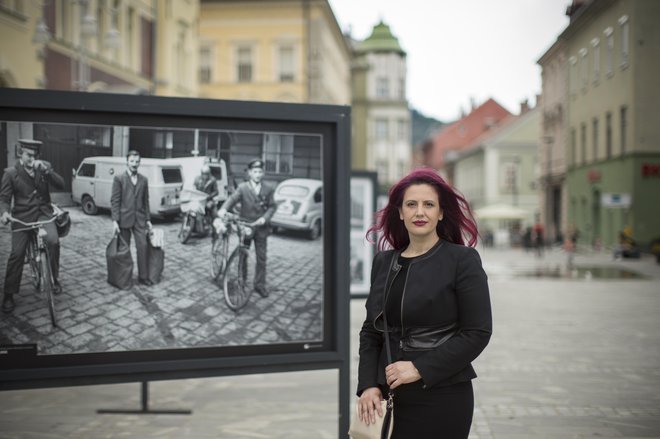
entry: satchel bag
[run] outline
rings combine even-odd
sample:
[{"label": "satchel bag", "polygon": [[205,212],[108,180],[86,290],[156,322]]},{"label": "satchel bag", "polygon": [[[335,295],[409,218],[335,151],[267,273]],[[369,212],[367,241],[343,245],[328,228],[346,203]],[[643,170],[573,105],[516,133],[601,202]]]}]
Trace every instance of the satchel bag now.
[{"label": "satchel bag", "polygon": [[163,229],[153,229],[149,235],[148,250],[148,280],[155,284],[160,283],[164,265],[163,234]]},{"label": "satchel bag", "polygon": [[129,246],[123,238],[119,234],[115,234],[106,249],[106,255],[108,276],[107,281],[112,285],[121,289],[127,289],[132,286],[133,266],[133,262]]},{"label": "satchel bag", "polygon": [[[349,434],[352,439],[390,439],[393,431],[394,421],[393,417],[394,413],[393,398],[393,393],[390,388],[387,399],[381,400],[381,407],[383,414],[381,418],[376,411],[376,423],[368,425],[359,419],[357,412],[349,428]],[[392,364],[392,360],[388,327],[384,304],[383,308],[384,334],[388,364]]]}]

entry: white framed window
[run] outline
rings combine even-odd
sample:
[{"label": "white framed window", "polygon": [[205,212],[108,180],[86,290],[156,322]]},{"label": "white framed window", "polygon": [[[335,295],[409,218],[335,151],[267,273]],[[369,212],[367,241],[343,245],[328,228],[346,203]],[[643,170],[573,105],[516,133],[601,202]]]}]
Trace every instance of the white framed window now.
[{"label": "white framed window", "polygon": [[587,58],[588,52],[586,48],[581,48],[578,53],[580,58],[580,81],[582,92],[586,92],[587,87],[588,83],[588,60]]},{"label": "white framed window", "polygon": [[389,96],[389,81],[387,77],[378,77],[376,80],[376,96],[379,98],[388,98]]},{"label": "white framed window", "polygon": [[404,78],[399,78],[399,97],[401,100],[405,100],[406,98],[406,83]]},{"label": "white framed window", "polygon": [[593,153],[592,162],[594,162],[598,159],[599,139],[599,122],[598,118],[593,118],[592,123],[592,151]]},{"label": "white framed window", "polygon": [[593,75],[593,81],[594,85],[597,85],[600,79],[600,42],[599,38],[595,38],[591,40],[592,49],[592,53]]},{"label": "white framed window", "polygon": [[212,51],[211,47],[207,45],[203,45],[200,49],[199,60],[199,79],[200,83],[204,84],[208,84],[212,82]]},{"label": "white framed window", "polygon": [[577,84],[578,80],[577,69],[577,59],[574,55],[569,58],[570,71],[570,75],[569,79],[570,85],[570,91],[571,95],[577,95]]},{"label": "white framed window", "polygon": [[378,174],[378,177],[379,181],[388,181],[388,161],[384,159],[378,159],[376,162],[376,170]]},{"label": "white framed window", "polygon": [[389,135],[389,127],[388,120],[380,118],[375,120],[375,138],[378,140],[384,140],[388,139]]},{"label": "white framed window", "polygon": [[622,69],[628,66],[629,62],[630,38],[629,34],[630,32],[629,20],[627,14],[619,18],[618,22],[620,26],[621,34],[621,61],[620,65]]},{"label": "white framed window", "polygon": [[236,58],[236,82],[253,82],[253,47],[250,45],[238,45],[235,50]]},{"label": "white framed window", "polygon": [[399,119],[397,123],[397,136],[398,140],[406,140],[408,132],[407,128],[407,124],[405,119]]},{"label": "white framed window", "polygon": [[613,74],[613,67],[614,45],[614,38],[613,31],[612,27],[608,27],[603,32],[606,38],[605,68],[605,73],[607,77],[611,77]]},{"label": "white framed window", "polygon": [[520,186],[520,178],[519,171],[520,165],[518,161],[513,160],[511,161],[507,161],[502,163],[501,167],[500,180],[500,189],[502,193],[512,194],[517,193]]},{"label": "white framed window", "polygon": [[295,81],[295,50],[293,45],[288,44],[286,45],[282,45],[278,47],[278,80],[281,82],[291,82]]},{"label": "white framed window", "polygon": [[294,135],[272,134],[264,134],[264,152],[265,172],[272,174],[285,174],[289,175],[293,173]]}]

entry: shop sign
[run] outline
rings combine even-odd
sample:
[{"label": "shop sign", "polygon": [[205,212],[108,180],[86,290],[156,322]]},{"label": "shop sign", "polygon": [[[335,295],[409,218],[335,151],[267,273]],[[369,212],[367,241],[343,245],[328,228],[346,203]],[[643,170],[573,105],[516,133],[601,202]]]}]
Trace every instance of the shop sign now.
[{"label": "shop sign", "polygon": [[603,207],[614,208],[629,208],[631,205],[631,195],[628,193],[603,193],[601,196],[601,204]]},{"label": "shop sign", "polygon": [[644,178],[651,177],[660,177],[660,164],[643,163],[642,166],[642,175]]},{"label": "shop sign", "polygon": [[601,179],[601,174],[599,170],[594,169],[587,171],[587,177],[588,181],[592,183],[599,182]]}]

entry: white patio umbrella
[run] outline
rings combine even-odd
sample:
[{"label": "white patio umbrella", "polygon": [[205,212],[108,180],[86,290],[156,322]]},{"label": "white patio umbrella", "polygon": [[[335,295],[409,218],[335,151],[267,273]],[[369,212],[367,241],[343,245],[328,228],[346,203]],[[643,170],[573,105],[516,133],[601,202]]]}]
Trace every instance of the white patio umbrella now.
[{"label": "white patio umbrella", "polygon": [[523,219],[528,217],[530,213],[526,210],[518,207],[504,204],[494,204],[479,208],[474,211],[475,215],[478,219],[504,219],[502,220],[511,219]]}]

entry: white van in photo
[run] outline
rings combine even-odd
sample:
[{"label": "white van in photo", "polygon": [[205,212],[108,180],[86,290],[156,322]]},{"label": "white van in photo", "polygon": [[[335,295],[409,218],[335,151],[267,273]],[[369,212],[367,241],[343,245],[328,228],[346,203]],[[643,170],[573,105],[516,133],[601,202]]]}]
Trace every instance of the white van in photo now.
[{"label": "white van in photo", "polygon": [[[114,176],[126,171],[126,157],[99,156],[84,158],[77,170],[73,170],[72,193],[72,200],[76,203],[81,205],[84,212],[89,215],[95,215],[99,208],[110,209],[112,188]],[[139,172],[147,177],[149,185],[150,214],[155,217],[164,218],[172,218],[180,214],[180,194],[183,187],[182,166],[165,159],[141,158]]]}]

